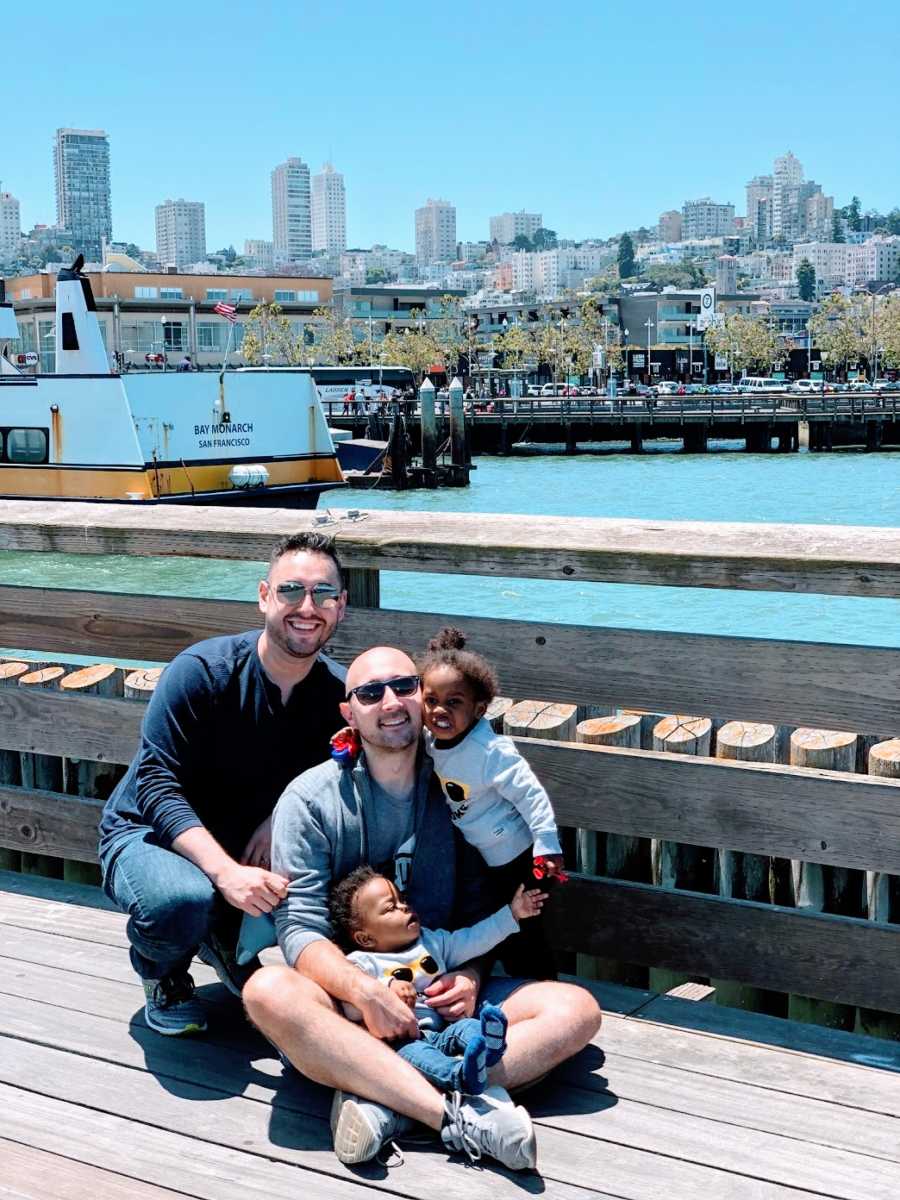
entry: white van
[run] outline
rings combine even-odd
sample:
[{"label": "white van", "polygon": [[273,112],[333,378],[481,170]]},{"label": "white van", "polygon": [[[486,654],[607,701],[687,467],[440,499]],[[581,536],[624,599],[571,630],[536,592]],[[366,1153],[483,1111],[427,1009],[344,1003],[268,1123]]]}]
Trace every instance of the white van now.
[{"label": "white van", "polygon": [[787,384],[785,380],[780,380],[773,377],[745,377],[740,380],[739,386],[741,390],[752,392],[782,392],[787,390]]}]

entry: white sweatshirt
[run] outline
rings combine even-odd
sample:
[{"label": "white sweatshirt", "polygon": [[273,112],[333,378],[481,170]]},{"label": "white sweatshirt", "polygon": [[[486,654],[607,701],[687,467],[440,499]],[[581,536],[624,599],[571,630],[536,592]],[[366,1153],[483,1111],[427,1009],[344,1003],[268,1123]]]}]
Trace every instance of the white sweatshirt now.
[{"label": "white sweatshirt", "polygon": [[426,730],[426,746],[443,789],[453,820],[467,841],[478,849],[489,866],[505,865],[532,845],[535,855],[561,854],[561,849],[554,815],[547,793],[509,737],[495,733],[483,717],[458,744],[443,749]]}]

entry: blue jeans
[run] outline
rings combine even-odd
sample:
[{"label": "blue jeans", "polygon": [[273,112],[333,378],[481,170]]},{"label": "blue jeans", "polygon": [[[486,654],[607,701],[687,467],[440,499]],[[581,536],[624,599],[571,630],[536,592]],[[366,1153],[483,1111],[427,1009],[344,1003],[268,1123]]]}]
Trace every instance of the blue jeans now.
[{"label": "blue jeans", "polygon": [[127,928],[132,966],[141,978],[155,980],[186,970],[198,946],[222,917],[221,900],[208,877],[186,858],[161,846],[151,828],[135,827],[106,849],[101,857],[104,891],[129,917]]},{"label": "blue jeans", "polygon": [[459,1088],[459,1074],[460,1058],[472,1037],[481,1033],[480,1021],[474,1018],[465,1018],[456,1021],[439,1031],[422,1030],[420,1038],[398,1046],[397,1053],[416,1068],[430,1083],[441,1091],[450,1092]]}]

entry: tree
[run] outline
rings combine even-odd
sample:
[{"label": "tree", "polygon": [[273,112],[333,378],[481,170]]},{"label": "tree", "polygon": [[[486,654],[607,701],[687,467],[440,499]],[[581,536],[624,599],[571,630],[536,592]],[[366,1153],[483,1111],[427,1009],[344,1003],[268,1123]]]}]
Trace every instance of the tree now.
[{"label": "tree", "polygon": [[441,352],[430,332],[416,328],[404,329],[393,329],[385,335],[380,347],[380,360],[386,364],[402,365],[411,369],[418,387],[431,366],[440,356]]},{"label": "tree", "polygon": [[881,361],[887,366],[894,368],[900,367],[900,293],[895,292],[884,299],[881,308],[878,334],[882,357]]},{"label": "tree", "polygon": [[533,243],[525,234],[518,234],[514,239],[511,245],[515,250],[530,251],[533,249]]},{"label": "tree", "polygon": [[388,281],[388,274],[385,268],[371,268],[367,269],[365,279],[367,284],[376,284]]},{"label": "tree", "polygon": [[709,353],[728,355],[733,373],[767,374],[782,355],[777,336],[763,317],[750,318],[739,314],[727,315],[719,324],[706,329],[705,346]]},{"label": "tree", "polygon": [[797,268],[797,279],[799,291],[799,298],[804,301],[811,301],[815,299],[816,281],[816,273],[814,267],[808,259],[804,258]]},{"label": "tree", "polygon": [[852,231],[859,231],[861,227],[860,199],[856,196],[853,196],[845,211],[849,226]]},{"label": "tree", "polygon": [[844,370],[849,363],[869,354],[872,342],[870,313],[872,301],[868,295],[849,298],[839,293],[834,293],[823,301],[817,312],[809,321],[809,329],[814,344],[825,354],[832,365]]},{"label": "tree", "polygon": [[832,221],[832,242],[839,243],[843,243],[845,239],[839,211],[834,211]]},{"label": "tree", "polygon": [[358,345],[351,320],[339,315],[333,308],[323,306],[314,310],[313,316],[317,323],[313,326],[316,350],[316,354],[320,362],[333,365],[341,365],[353,363],[357,357]]},{"label": "tree", "polygon": [[519,372],[525,365],[534,361],[536,357],[536,350],[534,338],[530,332],[518,322],[508,326],[508,327],[494,339],[493,349],[495,354],[499,356],[503,368]]},{"label": "tree", "polygon": [[887,232],[894,235],[900,234],[900,208],[895,207],[887,214]]},{"label": "tree", "polygon": [[433,361],[442,365],[449,382],[459,371],[459,362],[466,349],[466,340],[458,298],[448,295],[441,297],[439,314],[428,321],[429,331],[437,349],[437,353]]},{"label": "tree", "polygon": [[617,257],[619,273],[620,278],[629,278],[635,274],[634,246],[630,235],[626,232],[620,238]]},{"label": "tree", "polygon": [[262,362],[265,366],[274,358],[285,361],[291,365],[300,365],[304,360],[304,348],[302,340],[295,337],[291,322],[283,314],[279,304],[264,302],[254,307],[248,317],[241,346],[241,353],[245,360],[252,365]]},{"label": "tree", "polygon": [[557,247],[557,235],[555,231],[542,227],[536,230],[531,240],[533,249],[537,251],[553,249]]}]

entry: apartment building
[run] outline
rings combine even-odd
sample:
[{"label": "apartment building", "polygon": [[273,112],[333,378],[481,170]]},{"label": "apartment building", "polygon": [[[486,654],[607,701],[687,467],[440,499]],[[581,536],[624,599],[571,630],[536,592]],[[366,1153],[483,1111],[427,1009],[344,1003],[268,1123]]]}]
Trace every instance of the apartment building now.
[{"label": "apartment building", "polygon": [[103,239],[110,241],[112,236],[109,141],[105,131],[60,128],[56,131],[54,147],[54,168],[56,195],[57,225],[71,232],[75,248],[89,261],[101,261]]},{"label": "apartment building", "polygon": [[319,174],[311,176],[311,234],[313,251],[323,251],[330,254],[342,254],[346,249],[347,242],[346,227],[346,200],[344,178],[330,163],[326,163]]},{"label": "apartment building", "polygon": [[157,257],[161,265],[181,267],[203,262],[206,257],[205,206],[203,202],[189,201],[180,199],[166,201],[155,208]]},{"label": "apartment building", "polygon": [[312,251],[311,203],[310,170],[300,157],[290,157],[283,163],[275,167],[271,174],[274,256],[276,263],[296,262],[308,257]]},{"label": "apartment building", "polygon": [[429,198],[425,205],[415,210],[415,253],[418,263],[425,266],[435,262],[449,262],[455,260],[457,243],[456,234],[456,208],[446,200]]},{"label": "apartment building", "polygon": [[489,218],[490,241],[495,241],[502,245],[508,245],[514,242],[517,236],[523,236],[531,239],[542,225],[542,213],[528,213],[523,210],[518,212],[506,212]]}]

